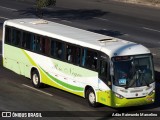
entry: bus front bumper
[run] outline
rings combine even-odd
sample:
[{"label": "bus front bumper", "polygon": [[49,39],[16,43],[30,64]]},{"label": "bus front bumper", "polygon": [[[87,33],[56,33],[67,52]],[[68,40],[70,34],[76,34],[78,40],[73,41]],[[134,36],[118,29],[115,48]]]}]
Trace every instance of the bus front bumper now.
[{"label": "bus front bumper", "polygon": [[155,94],[153,94],[150,96],[148,95],[144,97],[138,98],[128,98],[130,99],[126,98],[118,98],[117,96],[113,95],[113,98],[112,101],[113,99],[112,103],[114,103],[110,105],[113,107],[124,107],[137,106],[150,104],[154,103],[155,99]]}]

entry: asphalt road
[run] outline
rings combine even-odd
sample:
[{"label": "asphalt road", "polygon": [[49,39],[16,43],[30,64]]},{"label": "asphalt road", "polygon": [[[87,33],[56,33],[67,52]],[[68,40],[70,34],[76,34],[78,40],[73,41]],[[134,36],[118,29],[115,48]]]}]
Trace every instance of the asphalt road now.
[{"label": "asphalt road", "polygon": [[[159,14],[160,10],[151,8],[130,6],[119,3],[107,2],[104,3],[96,2],[96,0],[80,0],[82,1],[74,0],[76,1],[71,0],[66,2],[65,0],[58,0],[56,7],[52,8],[44,8],[44,18],[50,20],[84,29],[103,34],[112,36],[117,37],[142,44],[149,48],[153,53],[155,66],[156,80],[159,81],[160,79],[160,21]],[[75,115],[80,114],[73,111],[90,111],[80,113],[82,117],[75,119],[88,119],[86,118],[81,118],[84,116],[95,116],[96,113],[99,118],[92,117],[92,119],[98,119],[103,120],[109,115],[101,112],[104,111],[121,112],[144,111],[160,111],[160,99],[159,82],[156,86],[157,93],[156,98],[155,104],[145,106],[124,108],[122,109],[115,109],[101,105],[100,107],[96,108],[90,108],[84,99],[80,97],[70,94],[54,88],[50,87],[43,88],[38,91],[32,88],[31,81],[23,76],[20,76],[2,67],[2,63],[0,66],[0,111],[65,111],[72,111],[68,114]],[[5,20],[15,18],[20,18],[37,17],[33,3],[31,4],[30,0],[0,0],[0,29],[2,29],[2,25]],[[128,118],[114,117],[110,117],[110,119],[130,119]],[[63,117],[59,117],[56,119],[64,119]],[[0,42],[0,47],[2,47],[1,40]],[[0,63],[3,61],[0,58]]]}]

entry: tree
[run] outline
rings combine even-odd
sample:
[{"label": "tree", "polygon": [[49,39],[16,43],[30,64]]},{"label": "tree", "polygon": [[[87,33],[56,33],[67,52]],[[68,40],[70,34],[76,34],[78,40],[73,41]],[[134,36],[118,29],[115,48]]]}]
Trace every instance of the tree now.
[{"label": "tree", "polygon": [[39,17],[43,17],[43,10],[41,10],[45,7],[51,6],[51,5],[55,6],[56,4],[56,0],[36,0],[36,10],[37,14]]}]

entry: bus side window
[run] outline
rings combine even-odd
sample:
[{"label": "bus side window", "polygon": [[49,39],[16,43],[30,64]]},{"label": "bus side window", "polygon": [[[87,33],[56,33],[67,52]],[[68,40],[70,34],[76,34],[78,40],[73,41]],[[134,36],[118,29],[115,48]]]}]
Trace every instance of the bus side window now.
[{"label": "bus side window", "polygon": [[70,45],[67,45],[66,48],[66,60],[71,63],[73,59],[73,57],[71,53],[72,51],[72,49]]},{"label": "bus side window", "polygon": [[44,47],[45,45],[43,37],[38,35],[35,35],[34,40],[34,47],[33,45],[34,51],[35,51],[39,53],[44,53]]},{"label": "bus side window", "polygon": [[12,44],[16,46],[19,46],[21,41],[21,32],[19,30],[13,29],[12,32]]},{"label": "bus side window", "polygon": [[56,43],[55,52],[55,57],[59,59],[63,60],[64,56],[64,44],[60,42],[57,41]]},{"label": "bus side window", "polygon": [[64,58],[64,52],[65,46],[64,48],[64,43],[58,42],[59,41],[54,41],[54,39],[52,39],[51,42],[51,56],[55,57],[53,58],[59,58],[57,59],[63,60]]},{"label": "bus side window", "polygon": [[36,36],[33,34],[31,34],[31,38],[30,47],[32,51],[35,51],[36,49]]},{"label": "bus side window", "polygon": [[97,52],[91,50],[85,49],[87,48],[84,48],[82,54],[82,61],[81,65],[92,70],[97,70],[97,66],[98,58]]},{"label": "bus side window", "polygon": [[40,37],[38,35],[32,34],[31,37],[31,42],[30,47],[31,45],[31,50],[36,52],[40,52]]},{"label": "bus side window", "polygon": [[29,49],[27,50],[32,50],[31,47],[32,42],[31,39],[31,33],[23,31],[25,32],[23,32],[22,43],[22,48]]},{"label": "bus side window", "polygon": [[43,38],[44,40],[44,46],[43,44],[44,54],[46,54],[48,56],[50,53],[50,39],[46,37],[47,38]]},{"label": "bus side window", "polygon": [[50,49],[50,45],[49,38],[42,36],[40,36],[40,38],[38,50],[39,52],[48,56],[49,54]]},{"label": "bus side window", "polygon": [[71,63],[78,65],[80,64],[80,48],[76,46],[72,45],[67,45],[66,48],[66,60]]},{"label": "bus side window", "polygon": [[82,52],[82,61],[81,65],[84,67],[86,64],[86,55],[87,49],[83,49]]},{"label": "bus side window", "polygon": [[6,26],[5,31],[5,43],[7,43],[11,44],[11,34],[12,32],[10,27]]},{"label": "bus side window", "polygon": [[51,43],[51,56],[55,57],[55,49],[56,45],[54,40],[52,38]]}]

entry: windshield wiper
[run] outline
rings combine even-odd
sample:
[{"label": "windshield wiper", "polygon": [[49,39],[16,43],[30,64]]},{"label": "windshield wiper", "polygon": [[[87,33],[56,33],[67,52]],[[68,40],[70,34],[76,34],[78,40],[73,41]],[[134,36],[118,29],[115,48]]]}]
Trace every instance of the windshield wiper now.
[{"label": "windshield wiper", "polygon": [[[133,76],[131,80],[127,82],[125,89],[128,89],[129,87],[132,87],[136,83],[136,86],[138,86],[138,87],[141,86],[142,81],[144,81],[147,86],[149,87],[149,83],[146,81],[146,79],[144,79],[144,75],[146,73],[142,72],[139,70],[134,72]],[[131,83],[132,80],[132,83]],[[137,82],[137,83],[136,82]],[[137,84],[138,84],[138,85]]]},{"label": "windshield wiper", "polygon": [[144,79],[145,72],[141,72],[139,69],[140,78],[140,82],[144,81],[147,86],[149,87],[149,83],[145,80],[147,79]]}]

